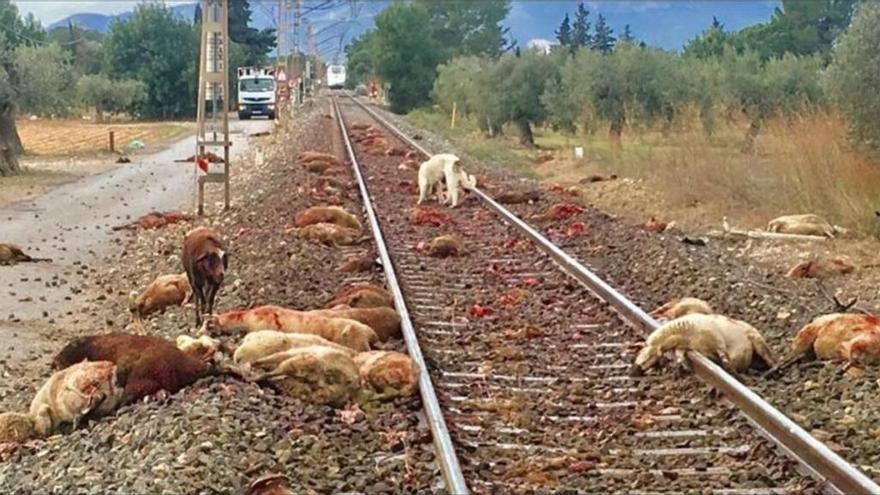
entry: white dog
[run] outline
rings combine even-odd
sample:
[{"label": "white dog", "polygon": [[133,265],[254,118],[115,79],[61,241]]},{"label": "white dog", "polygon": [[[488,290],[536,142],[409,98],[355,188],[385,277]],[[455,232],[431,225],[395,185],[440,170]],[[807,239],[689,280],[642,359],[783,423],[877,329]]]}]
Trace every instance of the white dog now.
[{"label": "white dog", "polygon": [[[476,186],[476,179],[463,170],[458,163],[460,159],[452,154],[436,154],[420,165],[418,177],[419,193],[418,203],[421,204],[437,185],[437,192],[438,202],[446,205],[447,199],[451,199],[451,208],[459,205],[459,183],[467,190]],[[445,178],[449,198],[444,198],[441,180]]]}]

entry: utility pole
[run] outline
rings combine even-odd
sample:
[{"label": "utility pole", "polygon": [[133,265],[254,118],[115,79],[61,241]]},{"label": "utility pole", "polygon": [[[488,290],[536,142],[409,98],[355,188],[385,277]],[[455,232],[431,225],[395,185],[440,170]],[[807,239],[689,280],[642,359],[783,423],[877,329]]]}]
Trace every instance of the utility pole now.
[{"label": "utility pole", "polygon": [[[224,183],[224,209],[230,208],[230,140],[228,116],[229,93],[228,60],[228,0],[201,0],[202,16],[197,110],[196,163],[202,172],[195,171],[198,175],[198,215],[204,215],[204,191],[206,183]],[[213,171],[206,155],[206,150],[210,147],[223,147],[223,155],[222,172]]]},{"label": "utility pole", "polygon": [[277,59],[279,60],[287,55],[288,51],[287,44],[287,18],[288,0],[279,0],[276,36],[277,40],[276,48],[277,54]]},{"label": "utility pole", "polygon": [[301,0],[293,0],[294,4],[294,16],[293,39],[293,50],[295,55],[297,55],[301,52],[300,37],[300,26],[302,21],[301,14]]}]

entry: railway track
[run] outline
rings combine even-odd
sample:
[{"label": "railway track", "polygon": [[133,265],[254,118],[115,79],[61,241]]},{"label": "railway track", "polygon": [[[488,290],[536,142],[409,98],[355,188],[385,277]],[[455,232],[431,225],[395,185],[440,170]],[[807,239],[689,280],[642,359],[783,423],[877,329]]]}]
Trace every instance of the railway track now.
[{"label": "railway track", "polygon": [[[644,337],[656,324],[649,316],[526,223],[478,189],[472,193],[478,198],[448,212],[452,222],[442,227],[414,227],[407,218],[414,201],[415,172],[398,170],[399,158],[369,155],[349,138],[347,127],[356,122],[382,128],[388,139],[426,155],[430,153],[357,100],[333,97],[333,107],[395,300],[403,320],[405,340],[412,356],[422,368],[421,391],[448,491],[453,493],[564,490],[640,493],[798,493],[811,490],[878,494],[879,487],[710,361],[695,353],[688,355],[695,372],[670,381],[668,376],[629,377],[629,366]],[[417,249],[418,244],[450,232],[465,240],[467,256],[434,260]]]}]

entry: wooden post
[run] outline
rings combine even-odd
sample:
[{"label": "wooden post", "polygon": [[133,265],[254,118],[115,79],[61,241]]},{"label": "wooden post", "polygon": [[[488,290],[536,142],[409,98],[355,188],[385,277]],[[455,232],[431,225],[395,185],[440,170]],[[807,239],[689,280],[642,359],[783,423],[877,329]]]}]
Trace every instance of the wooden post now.
[{"label": "wooden post", "polygon": [[455,128],[456,113],[457,107],[457,103],[453,102],[452,112],[451,117],[451,121],[450,128],[453,129]]},{"label": "wooden post", "polygon": [[110,132],[109,130],[109,151],[111,152],[115,152],[115,132],[111,130]]}]

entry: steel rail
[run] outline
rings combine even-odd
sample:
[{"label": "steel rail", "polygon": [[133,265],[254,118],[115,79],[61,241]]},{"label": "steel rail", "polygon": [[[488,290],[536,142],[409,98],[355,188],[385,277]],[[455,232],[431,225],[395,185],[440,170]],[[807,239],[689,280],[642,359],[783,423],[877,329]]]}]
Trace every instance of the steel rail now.
[{"label": "steel rail", "polygon": [[388,286],[392,294],[395,307],[400,317],[402,333],[409,353],[418,369],[420,393],[435,443],[441,469],[447,489],[453,495],[467,495],[469,492],[444,418],[403,296],[370,196],[347,132],[335,95],[332,99],[333,108],[358,185],[370,226],[374,236]]},{"label": "steel rail", "polygon": [[[849,463],[723,369],[701,354],[691,351],[686,354],[695,374],[707,384],[721,391],[749,421],[755,428],[785,452],[809,470],[815,477],[831,485],[833,489],[848,495],[880,495],[880,486],[854,466]],[[648,333],[660,325],[639,307],[529,225],[485,193],[476,187],[471,189],[488,207],[534,242],[564,270],[608,303],[630,323]],[[399,138],[429,158],[431,153],[370,108],[349,95],[358,105]]]}]

